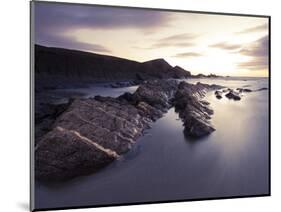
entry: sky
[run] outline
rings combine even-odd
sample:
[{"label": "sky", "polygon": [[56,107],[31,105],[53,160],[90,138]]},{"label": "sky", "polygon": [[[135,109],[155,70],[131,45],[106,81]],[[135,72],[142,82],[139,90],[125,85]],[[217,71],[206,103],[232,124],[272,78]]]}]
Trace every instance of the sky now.
[{"label": "sky", "polygon": [[35,25],[34,29],[35,37],[35,43],[46,46],[67,48],[120,57],[142,62],[159,58],[163,58],[173,66],[178,65],[194,74],[214,74],[226,76],[240,76],[263,77],[268,76],[268,18],[191,13],[187,12],[174,12],[154,10],[134,9],[85,5],[35,2]]}]

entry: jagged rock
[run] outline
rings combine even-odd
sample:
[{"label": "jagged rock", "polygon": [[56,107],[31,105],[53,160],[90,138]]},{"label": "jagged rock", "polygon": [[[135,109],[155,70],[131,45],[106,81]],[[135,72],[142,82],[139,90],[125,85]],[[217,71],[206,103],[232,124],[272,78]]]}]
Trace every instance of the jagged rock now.
[{"label": "jagged rock", "polygon": [[70,103],[60,104],[41,103],[36,105],[35,116],[35,126],[36,124],[35,133],[35,141],[37,141],[45,134],[52,129],[52,125],[56,117],[57,117],[65,111],[68,107]]},{"label": "jagged rock", "polygon": [[160,110],[164,112],[171,107],[171,102],[170,100],[172,99],[177,88],[177,82],[174,80],[153,80],[145,82],[142,86],[140,86],[133,95],[133,97],[134,101],[139,102],[143,101]]},{"label": "jagged rock", "polygon": [[[58,117],[53,126],[53,130],[46,134],[40,141],[36,147],[35,156],[36,177],[42,179],[63,179],[76,176],[87,171],[85,167],[91,171],[96,170],[129,150],[136,139],[141,135],[143,130],[149,127],[149,123],[152,120],[150,112],[155,112],[148,108],[138,108],[130,104],[120,100],[109,97],[98,97],[94,99],[75,100],[67,110],[62,115]],[[73,156],[69,157],[71,151],[76,153]],[[145,111],[146,117],[139,114]],[[113,154],[108,154],[109,151]]]},{"label": "jagged rock", "polygon": [[236,101],[240,100],[242,98],[238,95],[240,94],[236,92],[232,90],[230,91],[225,95],[228,99],[232,99]]},{"label": "jagged rock", "polygon": [[110,152],[106,150],[100,148],[91,141],[84,137],[78,132],[73,130],[69,130],[58,126],[44,136],[36,147],[35,150],[35,174],[37,179],[50,181],[67,179],[75,176],[84,174],[88,174],[103,167],[118,157],[114,152]]},{"label": "jagged rock", "polygon": [[205,105],[210,105],[210,103],[208,101],[204,100],[200,100],[201,103]]},{"label": "jagged rock", "polygon": [[144,130],[150,128],[150,123],[160,118],[170,105],[169,101],[177,87],[176,81],[154,81],[142,84],[134,94],[125,93],[117,98],[97,96],[95,98],[83,99],[77,99],[73,101],[65,112],[58,116],[52,125],[53,129],[42,137],[36,146],[35,155],[35,168],[36,178],[43,180],[61,180],[92,172],[104,166],[128,151],[139,136],[141,136]]},{"label": "jagged rock", "polygon": [[199,83],[195,85],[190,84],[185,82],[181,82],[178,87],[175,97],[174,102],[176,111],[179,113],[179,117],[183,120],[185,129],[184,128],[184,132],[187,136],[196,137],[201,137],[209,134],[216,129],[211,125],[210,121],[210,117],[213,113],[213,109],[209,108],[207,104],[203,103],[198,99],[202,98],[207,90],[219,89],[222,86],[210,85]]},{"label": "jagged rock", "polygon": [[184,82],[178,83],[174,80],[152,80],[141,84],[134,94],[126,93],[116,98],[97,96],[87,99],[75,99],[70,102],[66,110],[59,114],[53,122],[51,130],[41,137],[35,148],[35,175],[38,180],[62,180],[85,174],[91,173],[96,171],[115,160],[128,151],[138,138],[142,135],[144,130],[150,128],[151,123],[161,117],[170,107],[175,106],[180,118],[184,121],[185,134],[194,137],[200,137],[208,134],[215,130],[210,121],[213,110],[208,107],[208,102],[201,99],[208,90],[220,89],[221,86],[198,83],[194,85]]}]

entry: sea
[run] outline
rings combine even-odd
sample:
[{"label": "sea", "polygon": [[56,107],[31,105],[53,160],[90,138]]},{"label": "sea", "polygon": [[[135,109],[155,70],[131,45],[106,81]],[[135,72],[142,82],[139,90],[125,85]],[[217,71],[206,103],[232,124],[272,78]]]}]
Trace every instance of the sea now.
[{"label": "sea", "polygon": [[[269,193],[269,132],[269,89],[248,93],[244,93],[240,101],[230,100],[224,97],[220,100],[216,98],[213,91],[206,94],[205,100],[210,101],[210,106],[214,111],[211,121],[216,130],[208,136],[198,139],[194,139],[184,136],[182,122],[173,108],[153,124],[151,129],[145,131],[144,136],[140,137],[131,150],[119,159],[96,173],[90,175],[77,177],[71,180],[58,183],[47,183],[35,182],[35,208],[75,207],[84,206],[97,206],[111,204],[122,204],[187,200],[265,195]],[[227,77],[229,78],[188,79],[187,82],[192,83],[198,82],[221,85],[231,88],[248,88],[254,90],[262,88],[269,88],[268,78],[259,78]],[[86,88],[58,89],[55,93],[82,93],[84,98],[92,97],[98,95],[115,97],[127,92],[134,92],[138,87],[112,88],[108,86],[93,85]],[[66,98],[60,98],[61,103]]]}]

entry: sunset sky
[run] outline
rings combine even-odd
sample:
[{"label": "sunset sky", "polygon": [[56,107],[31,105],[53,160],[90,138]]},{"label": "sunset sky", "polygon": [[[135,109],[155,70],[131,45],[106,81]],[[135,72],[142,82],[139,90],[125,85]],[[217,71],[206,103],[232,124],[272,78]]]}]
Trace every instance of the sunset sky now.
[{"label": "sunset sky", "polygon": [[75,49],[125,58],[142,62],[162,57],[172,65],[178,65],[194,74],[202,73],[235,76],[268,76],[268,19],[259,17],[231,16],[192,13],[120,8],[81,5],[35,2],[35,42],[42,45]]}]

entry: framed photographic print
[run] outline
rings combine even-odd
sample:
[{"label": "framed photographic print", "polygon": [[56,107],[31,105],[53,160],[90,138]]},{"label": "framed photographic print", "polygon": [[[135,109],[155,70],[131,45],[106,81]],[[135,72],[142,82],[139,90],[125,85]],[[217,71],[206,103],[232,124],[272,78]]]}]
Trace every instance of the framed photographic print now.
[{"label": "framed photographic print", "polygon": [[154,203],[229,198],[266,196],[270,195],[270,16],[257,15],[141,8],[37,1],[31,1],[31,8],[31,206],[31,210],[44,210]]}]

